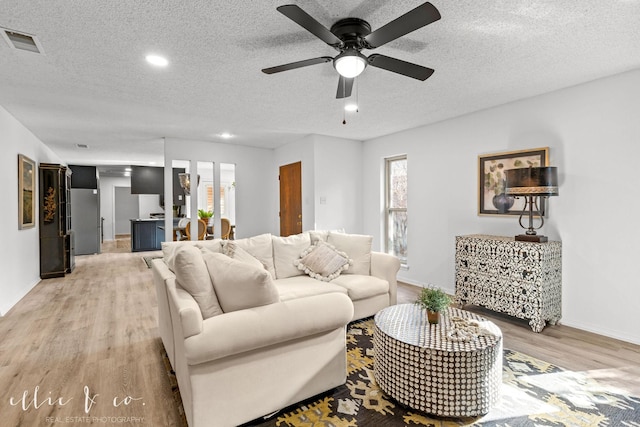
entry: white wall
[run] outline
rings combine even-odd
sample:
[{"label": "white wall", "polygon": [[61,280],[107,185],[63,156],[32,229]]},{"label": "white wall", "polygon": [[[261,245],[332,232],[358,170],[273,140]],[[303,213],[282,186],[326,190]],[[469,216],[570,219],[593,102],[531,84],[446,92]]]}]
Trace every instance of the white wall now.
[{"label": "white wall", "polygon": [[[22,154],[37,162],[62,163],[61,159],[20,123],[6,110],[0,106],[0,145],[2,154],[0,158],[0,175],[5,183],[3,191],[3,209],[0,209],[0,233],[2,240],[0,247],[0,269],[2,276],[0,283],[0,316],[4,314],[40,281],[39,248],[39,235],[38,226],[30,229],[18,230],[18,154]],[[39,192],[36,196],[36,219],[39,214],[37,208]],[[36,177],[36,185],[38,188],[38,177]]]},{"label": "white wall", "polygon": [[416,284],[430,283],[454,292],[454,236],[481,233],[512,236],[521,232],[515,217],[478,217],[477,212],[477,155],[488,153],[550,146],[550,164],[559,168],[560,196],[550,199],[549,218],[541,232],[553,239],[563,241],[563,324],[640,344],[640,333],[635,320],[640,303],[640,288],[635,271],[640,249],[636,243],[636,218],[640,208],[636,163],[640,156],[640,69],[622,74],[438,123],[365,142],[363,159],[364,193],[364,231],[374,235],[376,247],[381,247],[381,158],[401,153],[408,154],[409,270],[400,272],[399,279]]},{"label": "white wall", "polygon": [[[309,135],[298,140],[280,147],[274,150],[274,166],[272,173],[275,177],[275,181],[271,191],[276,199],[276,208],[279,213],[279,181],[278,183],[279,167],[298,162],[302,163],[302,170],[301,174],[302,186],[302,214],[303,230],[315,229],[316,220],[315,217],[315,180],[314,135]],[[280,227],[279,216],[276,216],[273,226],[276,231],[274,234],[280,235]]]},{"label": "white wall", "polygon": [[[360,233],[362,229],[362,142],[339,138],[317,135],[308,135],[299,140],[275,149],[274,167],[273,171],[275,175],[274,198],[279,204],[277,179],[279,167],[300,161],[302,165],[303,230],[316,229],[335,229],[339,228],[351,233]],[[275,227],[279,232],[279,222],[277,217]]]},{"label": "white wall", "polygon": [[139,204],[138,218],[144,219],[151,218],[150,213],[163,213],[164,211],[159,202],[159,195],[153,194],[139,194],[138,197],[138,206]]},{"label": "white wall", "polygon": [[[273,226],[278,214],[277,202],[274,198],[271,169],[273,161],[273,150],[204,141],[197,141],[169,138],[165,138],[165,165],[170,166],[174,160],[190,160],[194,166],[197,161],[215,162],[215,182],[220,182],[220,163],[231,163],[236,165],[235,173],[236,177],[236,239],[266,233],[273,233],[277,231]],[[165,170],[165,200],[172,200],[172,183],[171,170],[168,166]],[[167,214],[165,223],[167,230],[166,239],[171,241],[171,220]],[[214,185],[214,201],[219,211],[219,188]],[[216,232],[221,229],[219,216],[214,216],[214,228]]]},{"label": "white wall", "polygon": [[315,229],[343,229],[348,233],[362,233],[362,165],[363,143],[359,141],[350,140],[316,135],[314,139],[315,183]]}]

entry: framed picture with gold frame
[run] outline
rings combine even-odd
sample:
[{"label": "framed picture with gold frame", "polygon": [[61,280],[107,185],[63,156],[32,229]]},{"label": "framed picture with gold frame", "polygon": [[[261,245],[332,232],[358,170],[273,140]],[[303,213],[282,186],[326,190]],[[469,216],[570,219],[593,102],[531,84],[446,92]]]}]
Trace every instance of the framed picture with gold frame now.
[{"label": "framed picture with gold frame", "polygon": [[[495,153],[491,154],[483,154],[478,156],[478,215],[520,215],[523,211],[525,202],[524,198],[516,198],[504,194],[505,188],[505,170],[519,168],[548,166],[549,156],[549,147],[543,147],[534,149]],[[542,212],[544,212],[544,206],[540,206]],[[542,197],[540,202],[544,204]]]},{"label": "framed picture with gold frame", "polygon": [[19,218],[18,229],[26,229],[35,227],[36,221],[36,163],[29,158],[21,154],[18,154],[18,210]]}]

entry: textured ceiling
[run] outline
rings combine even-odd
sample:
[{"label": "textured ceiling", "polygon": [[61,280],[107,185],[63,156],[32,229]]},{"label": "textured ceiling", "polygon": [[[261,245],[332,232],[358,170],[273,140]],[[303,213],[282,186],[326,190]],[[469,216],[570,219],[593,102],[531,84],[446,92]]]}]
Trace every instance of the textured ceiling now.
[{"label": "textured ceiling", "polygon": [[[433,1],[443,19],[373,51],[436,69],[434,76],[422,82],[371,67],[365,70],[353,91],[360,105],[359,113],[347,113],[347,124],[343,126],[343,102],[335,99],[338,76],[329,63],[271,75],[262,74],[261,68],[321,56],[334,56],[337,52],[276,11],[285,1],[31,0],[0,0],[0,27],[36,35],[46,54],[42,55],[14,50],[0,39],[0,104],[69,163],[93,164],[162,162],[162,136],[222,142],[217,135],[226,131],[237,135],[227,143],[273,148],[311,133],[363,140],[430,123],[640,67],[640,0],[513,1]],[[367,20],[374,30],[423,3],[419,1],[347,0],[303,0],[294,2],[327,27],[343,17],[357,17]],[[164,69],[150,67],[143,58],[150,53],[164,54],[171,63]],[[76,143],[89,145],[87,149],[76,148]]]}]

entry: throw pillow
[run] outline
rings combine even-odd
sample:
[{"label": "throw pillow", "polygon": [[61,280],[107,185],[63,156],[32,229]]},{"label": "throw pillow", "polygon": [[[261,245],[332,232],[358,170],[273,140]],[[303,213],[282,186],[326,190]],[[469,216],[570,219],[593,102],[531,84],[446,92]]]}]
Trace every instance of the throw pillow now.
[{"label": "throw pillow", "polygon": [[279,295],[268,271],[263,268],[239,261],[222,254],[209,252],[202,255],[212,281],[217,296],[223,311],[228,312],[271,304],[279,301]]},{"label": "throw pillow", "polygon": [[175,249],[174,260],[174,268],[177,283],[190,294],[195,300],[200,308],[203,320],[223,313],[219,302],[213,287],[208,270],[199,249],[193,245],[181,245]]},{"label": "throw pillow", "polygon": [[204,247],[214,252],[221,252],[221,239],[213,239],[215,240],[203,241],[182,241],[162,242],[161,245],[164,260],[168,267],[173,272],[175,272],[175,258],[176,250],[181,247],[187,245],[195,246],[199,248]]},{"label": "throw pillow", "polygon": [[[311,243],[312,244],[314,244],[318,241],[322,241],[327,242],[330,231],[328,230],[310,230],[309,232]],[[344,229],[337,229],[331,231],[335,232],[344,233]]]},{"label": "throw pillow", "polygon": [[349,268],[351,261],[345,253],[338,251],[331,245],[322,241],[318,241],[317,243],[311,246],[301,254],[301,259],[294,262],[298,269],[302,270],[311,277],[323,281],[330,281],[339,276],[341,272]]},{"label": "throw pillow", "polygon": [[305,273],[298,269],[293,263],[299,259],[301,253],[311,245],[309,233],[302,233],[286,237],[272,236],[273,249],[275,270],[277,279],[282,279],[302,275]]},{"label": "throw pillow", "polygon": [[272,247],[271,234],[267,233],[249,238],[246,238],[232,241],[239,247],[243,249],[259,260],[275,280],[276,276],[273,260],[273,251]]},{"label": "throw pillow", "polygon": [[344,274],[351,274],[370,275],[371,254],[372,236],[364,235],[339,233],[331,231],[328,237],[328,243],[332,244],[336,249],[344,252],[354,261],[348,270]]},{"label": "throw pillow", "polygon": [[197,241],[196,246],[200,248],[204,248],[210,250],[211,252],[215,252],[218,253],[222,252],[222,244],[223,240],[221,239],[212,239],[214,240],[209,240]]},{"label": "throw pillow", "polygon": [[248,252],[241,248],[233,241],[229,241],[225,243],[222,251],[225,255],[238,261],[246,263],[258,268],[262,268],[265,269],[265,265],[256,258]]}]

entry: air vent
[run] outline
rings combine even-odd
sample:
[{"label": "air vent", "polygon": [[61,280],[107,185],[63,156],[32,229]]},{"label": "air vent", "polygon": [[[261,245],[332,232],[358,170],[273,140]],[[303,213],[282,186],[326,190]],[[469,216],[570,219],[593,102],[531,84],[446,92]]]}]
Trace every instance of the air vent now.
[{"label": "air vent", "polygon": [[76,144],[77,148],[88,149],[88,145],[84,144]]},{"label": "air vent", "polygon": [[40,54],[42,54],[43,50],[41,45],[35,36],[3,28],[0,28],[2,35],[5,39],[11,48],[19,50],[23,50]]}]

